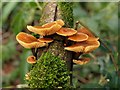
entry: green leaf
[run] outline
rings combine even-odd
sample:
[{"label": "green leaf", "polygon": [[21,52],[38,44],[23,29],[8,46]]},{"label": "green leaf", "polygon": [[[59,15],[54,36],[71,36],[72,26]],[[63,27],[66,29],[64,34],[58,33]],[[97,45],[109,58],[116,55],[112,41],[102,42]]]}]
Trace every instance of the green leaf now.
[{"label": "green leaf", "polygon": [[2,16],[2,21],[3,25],[4,23],[8,17],[11,12],[15,7],[18,3],[19,2],[7,2],[5,6],[3,7]]}]

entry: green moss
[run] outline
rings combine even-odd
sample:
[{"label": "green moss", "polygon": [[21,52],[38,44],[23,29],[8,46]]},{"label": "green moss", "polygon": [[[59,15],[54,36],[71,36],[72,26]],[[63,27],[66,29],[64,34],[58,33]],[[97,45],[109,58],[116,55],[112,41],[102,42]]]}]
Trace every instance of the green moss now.
[{"label": "green moss", "polygon": [[30,72],[30,78],[31,79],[27,80],[27,82],[31,89],[32,88],[56,88],[61,87],[63,88],[68,87],[70,86],[69,81],[70,83],[69,71],[68,73],[67,67],[64,60],[62,60],[56,56],[54,56],[50,53],[49,52],[42,54],[42,55],[35,65],[34,66]]},{"label": "green moss", "polygon": [[59,2],[58,5],[58,7],[60,11],[60,15],[63,20],[64,20],[66,25],[64,26],[69,27],[73,27],[73,8],[72,10],[73,3],[71,2]]}]

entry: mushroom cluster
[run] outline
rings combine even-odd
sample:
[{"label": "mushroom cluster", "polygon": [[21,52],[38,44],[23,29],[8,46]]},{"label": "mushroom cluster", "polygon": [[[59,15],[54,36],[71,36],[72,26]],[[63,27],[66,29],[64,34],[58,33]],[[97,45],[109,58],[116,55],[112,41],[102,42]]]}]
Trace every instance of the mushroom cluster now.
[{"label": "mushroom cluster", "polygon": [[[44,47],[48,45],[48,43],[50,43],[54,41],[54,40],[50,38],[46,38],[43,36],[54,35],[52,34],[57,34],[61,36],[67,37],[67,42],[71,42],[71,41],[73,42],[72,45],[66,46],[64,49],[68,51],[71,51],[77,53],[83,53],[85,54],[90,52],[94,50],[100,46],[100,44],[98,40],[100,38],[96,38],[90,31],[83,27],[77,30],[73,29],[74,28],[69,28],[63,27],[64,25],[64,21],[60,19],[58,20],[57,20],[53,22],[48,23],[41,26],[27,26],[27,29],[32,32],[38,34],[43,37],[37,38],[30,34],[28,34],[24,32],[20,32],[16,37],[17,40],[23,47],[28,48],[35,48]],[[79,64],[85,64],[90,60],[87,58],[82,58],[78,60],[73,60],[74,63]],[[36,63],[36,59],[35,56],[30,56],[27,58],[27,62],[32,64],[35,63]]]}]

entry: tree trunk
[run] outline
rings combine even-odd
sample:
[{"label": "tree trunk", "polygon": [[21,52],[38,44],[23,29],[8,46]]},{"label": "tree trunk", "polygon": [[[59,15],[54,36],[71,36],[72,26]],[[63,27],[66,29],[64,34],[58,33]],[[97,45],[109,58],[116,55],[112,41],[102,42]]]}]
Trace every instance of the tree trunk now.
[{"label": "tree trunk", "polygon": [[[62,19],[65,23],[65,27],[73,27],[73,16],[72,3],[66,2],[48,2],[50,3],[46,3],[44,8],[43,9],[42,15],[40,19],[40,25],[47,24],[45,23],[52,22],[58,19]],[[53,38],[51,39],[55,40],[51,43],[45,48],[39,48],[38,50],[37,57],[40,58],[42,54],[42,53],[46,53],[49,52],[53,55],[58,57],[62,60],[66,61],[66,65],[68,70],[71,71],[72,71],[73,65],[72,58],[73,60],[73,53],[68,51],[64,50],[64,44],[67,43],[65,44],[69,45],[71,44],[65,41],[67,41],[66,39],[68,38],[55,34],[52,35],[46,36],[45,37]],[[72,87],[72,72],[70,75],[70,82],[69,82]]]}]

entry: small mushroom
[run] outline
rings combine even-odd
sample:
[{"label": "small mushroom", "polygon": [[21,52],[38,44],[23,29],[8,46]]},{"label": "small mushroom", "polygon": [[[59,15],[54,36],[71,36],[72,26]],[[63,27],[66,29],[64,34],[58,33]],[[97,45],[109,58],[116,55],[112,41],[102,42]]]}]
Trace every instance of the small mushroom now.
[{"label": "small mushroom", "polygon": [[31,55],[33,56],[29,56],[27,59],[27,61],[29,64],[33,64],[37,62],[35,61],[37,61],[35,56]]},{"label": "small mushroom", "polygon": [[78,60],[73,59],[73,63],[83,65],[89,62],[90,60],[90,58],[81,58]]},{"label": "small mushroom", "polygon": [[99,41],[82,41],[84,42],[79,42],[75,44],[64,48],[66,50],[76,52],[88,53],[94,50],[100,46],[100,45]]},{"label": "small mushroom", "polygon": [[88,35],[83,33],[78,33],[72,36],[68,37],[68,40],[79,42],[84,41],[88,39]]},{"label": "small mushroom", "polygon": [[16,39],[23,47],[28,48],[36,48],[46,46],[46,43],[41,42],[38,40],[36,40],[38,39],[33,36],[29,34],[22,32],[20,32],[16,37]]},{"label": "small mushroom", "polygon": [[53,39],[49,38],[40,38],[38,39],[40,42],[47,43],[53,42]]},{"label": "small mushroom", "polygon": [[42,36],[49,35],[56,33],[64,24],[65,23],[61,20],[56,21],[52,22],[42,25],[43,26],[27,26],[27,29],[32,32],[42,35]]},{"label": "small mushroom", "polygon": [[65,36],[71,36],[77,33],[77,31],[71,28],[62,28],[56,32],[58,35]]}]

